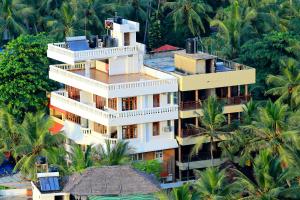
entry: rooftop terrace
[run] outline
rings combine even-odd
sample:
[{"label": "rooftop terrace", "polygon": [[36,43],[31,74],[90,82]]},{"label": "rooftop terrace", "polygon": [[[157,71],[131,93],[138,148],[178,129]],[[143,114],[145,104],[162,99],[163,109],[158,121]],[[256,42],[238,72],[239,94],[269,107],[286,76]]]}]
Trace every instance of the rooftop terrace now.
[{"label": "rooftop terrace", "polygon": [[85,77],[90,78],[97,81],[107,84],[123,83],[130,82],[136,82],[150,80],[154,80],[158,79],[154,77],[147,74],[141,73],[126,74],[116,75],[110,75],[106,73],[91,67],[89,75],[88,73],[87,75],[84,69],[80,69],[72,70],[70,71],[72,72]]}]

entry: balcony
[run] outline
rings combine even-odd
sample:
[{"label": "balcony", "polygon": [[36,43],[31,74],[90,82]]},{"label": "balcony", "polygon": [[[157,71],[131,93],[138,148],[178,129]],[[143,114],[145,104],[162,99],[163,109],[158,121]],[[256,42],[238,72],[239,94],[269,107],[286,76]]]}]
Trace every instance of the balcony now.
[{"label": "balcony", "polygon": [[123,56],[137,54],[140,50],[143,54],[144,49],[144,45],[137,43],[136,45],[130,46],[116,47],[102,48],[98,48],[87,50],[77,51],[73,51],[67,48],[67,44],[63,42],[64,43],[58,43],[48,44],[47,56],[50,58],[66,63],[70,64],[74,64],[77,62],[85,61],[88,60],[105,59],[116,56]]},{"label": "balcony", "polygon": [[168,92],[175,92],[178,88],[178,84],[176,78],[162,72],[156,71],[152,69],[145,67],[142,73],[118,75],[110,76],[104,73],[93,68],[90,69],[90,73],[86,76],[85,73],[86,63],[78,63],[74,65],[63,64],[50,66],[49,77],[51,79],[70,86],[107,98],[123,97],[144,95],[153,94],[163,93]]},{"label": "balcony", "polygon": [[116,138],[109,138],[108,135],[98,133],[94,131],[93,131],[89,128],[85,128],[78,124],[70,121],[69,120],[65,120],[64,125],[64,134],[70,139],[71,139],[78,144],[89,145],[105,144],[107,141],[112,144],[116,144],[117,140]]},{"label": "balcony", "polygon": [[148,123],[158,121],[173,120],[178,118],[178,105],[172,105],[163,107],[149,108],[138,110],[121,111],[119,112],[111,110],[104,110],[98,109],[93,105],[88,105],[69,98],[56,92],[51,92],[51,105],[72,113],[92,121],[94,121],[100,124],[108,126],[112,126],[129,125],[139,123]]}]

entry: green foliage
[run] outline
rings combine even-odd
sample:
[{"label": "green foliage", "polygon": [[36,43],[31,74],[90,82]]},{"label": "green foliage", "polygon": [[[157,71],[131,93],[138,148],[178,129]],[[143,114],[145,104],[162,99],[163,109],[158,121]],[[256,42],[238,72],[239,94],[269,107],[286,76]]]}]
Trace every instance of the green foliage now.
[{"label": "green foliage", "polygon": [[10,113],[17,117],[18,122],[22,120],[26,112],[35,112],[39,110],[45,109],[45,105],[47,105],[46,91],[51,91],[56,88],[54,83],[48,79],[48,71],[49,63],[46,54],[47,45],[51,40],[44,35],[39,35],[35,36],[29,35],[23,35],[14,40],[10,41],[3,53],[0,54],[0,104],[6,105]]},{"label": "green foliage", "polygon": [[86,150],[84,151],[83,151],[81,146],[76,144],[75,143],[72,147],[72,153],[69,153],[70,161],[71,159],[70,171],[73,172],[80,172],[84,170],[89,167],[93,166],[93,164],[91,154],[92,153],[91,146],[87,146]]},{"label": "green foliage", "polygon": [[211,166],[212,165],[213,167],[213,149],[214,141],[215,139],[219,139],[220,134],[226,133],[221,131],[223,127],[224,129],[224,123],[226,120],[225,116],[223,113],[223,107],[221,103],[217,100],[215,96],[209,96],[209,98],[204,102],[203,107],[203,115],[202,117],[199,113],[199,119],[200,127],[198,128],[199,134],[206,136],[207,137],[198,137],[191,153],[192,155],[197,154],[202,147],[203,143],[205,143],[207,139],[208,137],[210,141]]},{"label": "green foliage", "polygon": [[106,141],[104,146],[100,145],[94,148],[93,151],[93,156],[95,160],[95,161],[102,165],[106,165],[110,166],[115,165],[120,165],[129,163],[129,153],[131,149],[129,148],[128,143],[128,142],[123,141],[119,141],[115,144],[111,144],[111,142],[107,140]]},{"label": "green foliage", "polygon": [[153,16],[154,17],[151,17],[149,32],[148,46],[150,49],[154,49],[162,45],[162,39],[161,28],[161,24],[160,20]]},{"label": "green foliage", "polygon": [[190,190],[190,185],[188,184],[183,184],[185,185],[175,188],[174,188],[169,192],[163,192],[165,191],[160,192],[155,195],[159,200],[194,200],[199,199],[198,195],[194,192]]},{"label": "green foliage", "polygon": [[160,176],[161,171],[162,173],[162,166],[160,162],[156,160],[147,160],[145,161],[137,161],[132,163],[132,166],[136,169],[140,171],[144,172],[148,174],[152,174],[156,176],[159,180]]},{"label": "green foliage", "polygon": [[[49,133],[49,129],[52,123],[52,122],[48,116],[41,112],[37,112],[36,114],[28,113],[26,114],[23,122],[20,128],[20,132],[22,136],[22,142],[17,146],[15,146],[15,152],[14,157],[19,158],[14,169],[20,171],[22,175],[26,177],[34,180],[36,177],[36,166],[35,164],[38,157],[41,156],[48,158],[59,152],[64,152],[62,151],[57,151],[57,149],[62,148],[64,137],[60,134],[56,135],[52,135]],[[60,156],[59,153],[55,155]]]},{"label": "green foliage", "polygon": [[264,35],[262,39],[256,39],[250,40],[244,44],[241,49],[240,56],[239,60],[243,63],[256,68],[257,70],[257,80],[255,94],[255,98],[261,99],[265,97],[263,91],[266,91],[265,78],[268,74],[279,74],[280,72],[282,62],[286,63],[289,59],[293,59],[298,60],[300,57],[300,47],[299,36],[289,32],[273,32],[268,34]]},{"label": "green foliage", "polygon": [[259,154],[255,159],[253,169],[254,181],[242,173],[236,170],[237,175],[237,185],[241,186],[244,190],[246,196],[247,194],[248,199],[256,199],[260,200],[269,199],[299,199],[300,187],[296,184],[292,180],[299,176],[299,172],[293,171],[281,167],[281,162],[278,158],[273,156],[267,150],[262,150]]},{"label": "green foliage", "polygon": [[201,200],[202,199],[235,199],[238,195],[240,191],[236,184],[230,184],[227,176],[225,170],[220,170],[216,168],[211,167],[213,168],[208,168],[203,171],[196,171],[196,174],[198,178],[194,186]]}]

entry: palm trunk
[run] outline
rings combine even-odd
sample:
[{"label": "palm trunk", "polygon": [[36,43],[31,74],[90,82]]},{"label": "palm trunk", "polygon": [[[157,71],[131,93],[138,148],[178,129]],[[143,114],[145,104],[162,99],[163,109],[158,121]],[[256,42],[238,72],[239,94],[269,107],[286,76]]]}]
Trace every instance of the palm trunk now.
[{"label": "palm trunk", "polygon": [[215,166],[214,165],[213,149],[213,137],[210,137],[210,148],[211,162],[211,167]]}]

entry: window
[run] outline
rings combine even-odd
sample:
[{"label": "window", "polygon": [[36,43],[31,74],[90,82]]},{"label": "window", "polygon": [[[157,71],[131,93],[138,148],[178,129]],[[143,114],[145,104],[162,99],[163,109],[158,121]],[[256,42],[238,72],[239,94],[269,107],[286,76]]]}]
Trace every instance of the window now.
[{"label": "window", "polygon": [[156,151],[155,154],[155,159],[159,160],[160,161],[164,160],[163,159],[163,151]]},{"label": "window", "polygon": [[106,134],[107,132],[107,127],[105,125],[99,124],[95,122],[94,123],[94,131],[102,134]]},{"label": "window", "polygon": [[122,109],[123,111],[130,110],[136,110],[137,108],[137,97],[130,97],[126,98],[122,98]]},{"label": "window", "polygon": [[108,107],[114,110],[117,110],[117,98],[111,98],[113,99],[108,99]]},{"label": "window", "polygon": [[127,126],[123,126],[122,129],[122,133],[123,139],[128,139],[137,138],[137,125],[129,125]]},{"label": "window", "polygon": [[72,122],[79,124],[81,124],[81,117],[76,115],[72,113],[67,112],[66,115],[66,119]]},{"label": "window", "polygon": [[100,109],[104,109],[104,106],[106,106],[106,99],[103,97],[96,95],[94,95],[94,101],[96,105],[96,108]]},{"label": "window", "polygon": [[154,94],[153,97],[153,107],[159,107],[160,105],[160,94]]},{"label": "window", "polygon": [[153,136],[157,136],[160,135],[160,126],[159,122],[154,122],[153,125]]},{"label": "window", "polygon": [[138,154],[133,154],[131,157],[133,161],[142,161],[143,159],[143,153],[136,153]]},{"label": "window", "polygon": [[65,89],[67,90],[69,98],[76,100],[79,100],[80,98],[80,90],[74,87],[65,85]]},{"label": "window", "polygon": [[167,126],[170,127],[171,125],[171,120],[167,120]]}]

